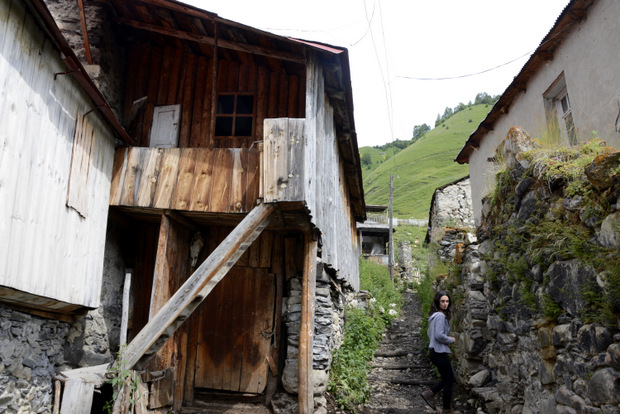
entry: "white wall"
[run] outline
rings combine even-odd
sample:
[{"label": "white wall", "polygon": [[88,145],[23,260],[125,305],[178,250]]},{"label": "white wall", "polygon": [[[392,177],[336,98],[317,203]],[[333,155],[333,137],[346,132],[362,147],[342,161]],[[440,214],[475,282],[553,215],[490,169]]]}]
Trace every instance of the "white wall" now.
[{"label": "white wall", "polygon": [[592,131],[597,131],[598,138],[605,140],[610,145],[620,149],[620,125],[616,125],[620,114],[620,23],[620,0],[598,0],[588,9],[587,18],[575,25],[555,53],[554,57],[527,81],[526,92],[520,94],[510,108],[508,113],[497,120],[492,131],[486,134],[479,148],[472,153],[469,160],[472,191],[472,200],[476,222],[480,225],[481,209],[481,199],[489,190],[494,178],[493,164],[487,162],[487,158],[492,157],[498,144],[505,138],[510,127],[519,126],[525,130],[533,137],[540,137],[545,134],[546,123],[543,94],[563,71],[571,104],[574,123],[579,139],[585,141],[592,139]]},{"label": "white wall", "polygon": [[59,53],[19,0],[0,1],[0,131],[0,285],[42,296],[66,303],[91,307],[99,306],[110,182],[114,151],[113,138],[96,109],[86,117],[93,126],[96,134],[88,185],[88,213],[85,218],[66,205],[67,190],[76,117],[78,110],[83,114],[93,109],[92,103],[71,75],[59,75],[54,79],[55,74],[68,71],[59,57]]}]

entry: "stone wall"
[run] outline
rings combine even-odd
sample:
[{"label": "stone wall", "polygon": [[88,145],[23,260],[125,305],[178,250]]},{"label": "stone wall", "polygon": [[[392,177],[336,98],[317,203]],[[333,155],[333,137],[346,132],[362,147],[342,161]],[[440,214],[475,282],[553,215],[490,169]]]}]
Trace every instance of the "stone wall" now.
[{"label": "stone wall", "polygon": [[[453,324],[457,344],[455,354],[460,382],[470,387],[488,413],[535,414],[560,413],[620,414],[620,298],[618,294],[620,245],[620,152],[601,147],[602,154],[584,168],[587,181],[575,175],[571,181],[544,172],[554,172],[560,162],[572,162],[598,145],[549,154],[543,159],[533,160],[522,153],[535,146],[523,132],[518,142],[505,145],[507,167],[494,194],[487,199],[483,224],[479,231],[480,243],[467,246],[461,271],[462,285],[455,290],[456,308]],[[569,184],[586,190],[581,195],[567,188]]]},{"label": "stone wall", "polygon": [[426,242],[438,245],[437,252],[440,259],[444,261],[453,261],[455,257],[459,263],[463,246],[474,241],[475,237],[473,233],[474,222],[469,178],[466,178],[436,189],[433,197],[430,214],[430,222]]},{"label": "stone wall", "polygon": [[[111,362],[118,348],[120,325],[120,307],[124,274],[124,266],[119,257],[120,250],[112,237],[108,237],[104,267],[106,274],[101,295],[101,307],[76,318],[72,323],[35,316],[9,308],[0,303],[0,412],[9,414],[14,413],[52,413],[54,389],[54,380],[60,372],[69,369]],[[113,228],[109,236],[114,234]]]},{"label": "stone wall", "polygon": [[[333,352],[340,347],[344,334],[345,287],[342,282],[331,276],[319,260],[317,267],[316,291],[313,346],[313,383],[315,399],[316,413],[326,413],[326,393]],[[301,276],[289,280],[286,299],[284,298],[283,320],[286,326],[287,338],[287,348],[285,366],[282,377],[283,387],[288,394],[296,394],[298,389],[298,355],[299,333],[301,314]],[[296,397],[278,395],[274,399],[273,409],[276,413],[297,412],[296,405]]]}]

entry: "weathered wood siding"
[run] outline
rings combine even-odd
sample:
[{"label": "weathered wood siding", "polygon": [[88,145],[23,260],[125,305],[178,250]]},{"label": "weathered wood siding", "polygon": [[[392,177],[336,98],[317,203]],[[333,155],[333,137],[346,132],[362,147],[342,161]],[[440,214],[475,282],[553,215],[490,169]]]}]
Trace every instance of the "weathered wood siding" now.
[{"label": "weathered wood siding", "polygon": [[265,120],[264,161],[264,194],[265,202],[288,201],[304,201],[310,211],[312,221],[321,231],[323,243],[322,260],[338,271],[340,276],[349,282],[355,289],[359,289],[359,281],[356,227],[351,208],[342,160],[340,159],[336,135],[333,110],[325,94],[322,71],[315,59],[310,59],[308,74],[306,112],[306,119],[290,119],[286,118]]},{"label": "weathered wood siding", "polygon": [[305,165],[307,181],[311,183],[306,198],[312,212],[313,221],[321,231],[323,243],[322,261],[337,270],[339,276],[349,282],[354,289],[359,290],[359,266],[358,262],[356,222],[352,213],[342,161],[339,152],[334,121],[334,111],[324,91],[324,80],[321,66],[318,63],[315,56],[310,56],[308,64],[308,88],[306,94],[306,129],[307,143],[305,153]]},{"label": "weathered wood siding", "polygon": [[0,285],[52,299],[41,307],[60,308],[64,306],[54,301],[89,307],[99,306],[110,181],[114,152],[114,141],[98,112],[93,110],[85,119],[94,127],[95,139],[90,153],[91,163],[86,189],[88,210],[84,217],[66,204],[76,117],[78,111],[83,114],[93,109],[91,102],[71,75],[54,75],[68,70],[59,57],[59,53],[25,8],[21,1],[3,0],[0,4],[0,178]]},{"label": "weathered wood siding", "polygon": [[[213,60],[172,48],[153,48],[136,43],[130,47],[127,86],[125,101],[125,120],[131,127],[129,132],[135,137],[140,146],[147,146],[153,117],[154,106],[181,104],[181,120],[179,140],[179,147],[228,148],[248,148],[257,140],[261,140],[263,136],[263,120],[267,118],[288,117],[303,117],[305,109],[305,79],[295,74],[288,74],[283,70],[274,70],[250,60],[242,63],[221,58],[215,72]],[[255,105],[254,134],[252,138],[213,139],[213,103],[214,79],[216,79],[216,92],[249,92],[254,94]],[[146,96],[146,102],[140,110],[136,110],[133,103]]]},{"label": "weathered wood siding", "polygon": [[254,207],[259,196],[259,176],[260,152],[256,149],[240,149],[172,148],[168,149],[136,147],[123,147],[118,149],[115,157],[113,178],[110,193],[110,205],[126,206],[204,212],[244,213],[249,211]]}]

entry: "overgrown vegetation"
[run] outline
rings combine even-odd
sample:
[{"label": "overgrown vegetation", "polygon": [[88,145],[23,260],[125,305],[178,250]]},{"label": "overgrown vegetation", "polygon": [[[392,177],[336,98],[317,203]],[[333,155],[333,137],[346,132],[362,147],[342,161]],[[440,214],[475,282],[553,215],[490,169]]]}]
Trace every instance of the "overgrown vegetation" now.
[{"label": "overgrown vegetation", "polygon": [[125,396],[128,400],[122,401],[127,407],[127,412],[133,412],[133,406],[135,405],[135,401],[140,397],[138,390],[138,382],[135,372],[127,368],[123,354],[125,349],[123,345],[117,353],[116,361],[108,371],[107,370],[106,376],[110,378],[108,382],[112,385],[113,391],[113,395],[111,400],[106,402],[103,408],[104,413],[112,414],[114,411],[114,406],[119,398],[124,398],[120,394],[124,387],[127,388]]},{"label": "overgrown vegetation", "polygon": [[388,269],[371,261],[360,260],[360,275],[361,289],[369,291],[373,297],[363,309],[351,307],[346,310],[346,319],[344,340],[341,346],[334,354],[328,387],[340,408],[352,412],[357,413],[370,396],[370,388],[367,380],[367,376],[374,353],[380,342],[383,331],[399,315],[402,305],[402,293],[397,283],[391,280]]},{"label": "overgrown vegetation", "polygon": [[[588,323],[596,322],[604,324],[613,323],[620,307],[620,261],[616,251],[599,246],[594,239],[594,230],[612,210],[606,198],[597,191],[587,178],[583,170],[597,156],[611,151],[601,140],[593,140],[580,146],[567,148],[538,148],[524,153],[524,158],[531,166],[520,174],[503,169],[497,173],[496,186],[490,200],[491,213],[487,219],[490,224],[489,233],[493,241],[492,256],[485,258],[490,266],[489,280],[496,284],[500,283],[517,284],[519,293],[518,302],[532,313],[539,313],[554,320],[562,313],[562,308],[547,295],[538,296],[534,293],[541,282],[544,286],[549,280],[541,280],[530,270],[537,266],[539,274],[543,274],[554,261],[577,260],[584,265],[591,266],[599,277],[605,277],[605,290],[594,281],[583,286],[580,292],[587,305],[580,316]],[[532,204],[532,212],[525,221],[515,220],[516,206],[523,201],[517,198],[515,191],[516,185],[529,178],[533,187],[539,194]]]}]

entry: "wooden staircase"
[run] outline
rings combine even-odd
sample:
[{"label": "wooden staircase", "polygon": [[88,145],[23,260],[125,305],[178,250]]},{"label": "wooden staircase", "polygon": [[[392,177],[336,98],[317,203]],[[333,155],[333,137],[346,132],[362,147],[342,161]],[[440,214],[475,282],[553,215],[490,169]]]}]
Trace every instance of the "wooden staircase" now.
[{"label": "wooden staircase", "polygon": [[[197,269],[126,347],[122,355],[122,361],[114,361],[117,368],[121,363],[123,369],[142,369],[208,295],[219,281],[225,276],[252,243],[268,225],[271,214],[275,208],[275,204],[260,204],[251,211]],[[61,410],[62,414],[82,414],[91,410],[94,387],[100,385],[106,381],[105,375],[111,365],[104,364],[96,366],[66,371],[60,374],[65,381]]]}]

